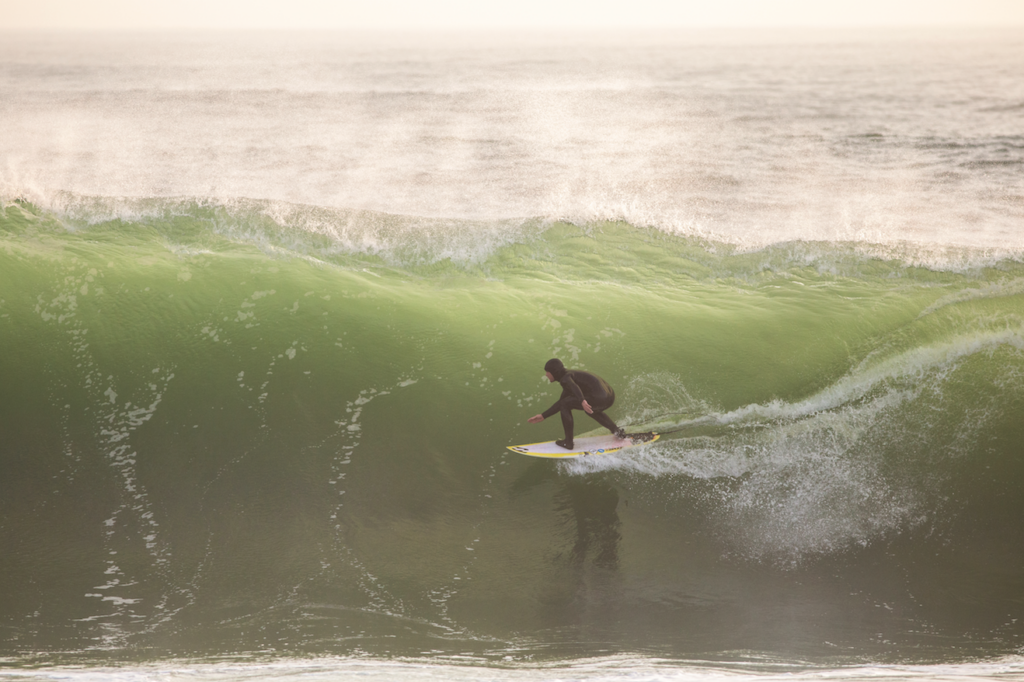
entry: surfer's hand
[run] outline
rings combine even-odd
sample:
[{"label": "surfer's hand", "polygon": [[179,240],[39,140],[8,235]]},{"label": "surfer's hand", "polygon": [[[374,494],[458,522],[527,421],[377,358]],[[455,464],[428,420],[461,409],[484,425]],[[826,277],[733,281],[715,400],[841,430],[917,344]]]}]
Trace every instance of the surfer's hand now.
[{"label": "surfer's hand", "polygon": [[586,413],[589,414],[593,414],[593,410],[589,403],[585,400],[582,401],[582,406]]},{"label": "surfer's hand", "polygon": [[534,424],[537,423],[542,422],[544,419],[543,415],[539,414],[536,415],[528,419],[528,423]]}]

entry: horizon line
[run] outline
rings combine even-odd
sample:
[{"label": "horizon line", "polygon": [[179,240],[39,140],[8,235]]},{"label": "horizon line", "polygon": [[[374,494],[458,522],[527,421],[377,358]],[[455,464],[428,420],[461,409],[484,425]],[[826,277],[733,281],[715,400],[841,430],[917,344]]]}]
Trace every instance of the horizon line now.
[{"label": "horizon line", "polygon": [[824,23],[812,24],[725,24],[663,26],[546,26],[540,27],[520,26],[500,27],[487,25],[450,27],[393,27],[371,26],[347,27],[265,26],[88,26],[78,27],[56,26],[40,26],[0,27],[0,34],[23,33],[255,33],[377,34],[426,36],[444,34],[488,33],[493,34],[588,34],[631,33],[664,34],[709,31],[802,31],[809,30],[856,31],[967,30],[1008,30],[1024,28],[1024,20],[1017,23],[965,23],[837,24]]}]

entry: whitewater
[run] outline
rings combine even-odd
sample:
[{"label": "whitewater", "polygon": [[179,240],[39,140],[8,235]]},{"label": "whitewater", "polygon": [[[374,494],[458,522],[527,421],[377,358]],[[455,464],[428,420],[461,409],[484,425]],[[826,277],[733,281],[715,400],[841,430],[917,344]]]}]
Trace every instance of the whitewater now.
[{"label": "whitewater", "polygon": [[[0,680],[494,679],[499,680],[880,679],[1024,679],[1024,144],[1024,43],[1017,31],[787,31],[561,35],[177,34],[0,34]],[[558,398],[542,371],[551,356],[607,378],[619,396],[609,413],[620,425],[665,433],[659,442],[607,456],[539,463],[505,446],[561,437],[559,420],[525,423]],[[581,415],[576,430],[599,429]]]}]

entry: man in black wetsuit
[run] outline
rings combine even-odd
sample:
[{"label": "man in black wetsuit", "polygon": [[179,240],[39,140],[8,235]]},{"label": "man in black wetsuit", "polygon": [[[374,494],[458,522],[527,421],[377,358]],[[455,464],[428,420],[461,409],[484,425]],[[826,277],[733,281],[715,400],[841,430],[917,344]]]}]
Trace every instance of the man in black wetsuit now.
[{"label": "man in black wetsuit", "polygon": [[548,410],[529,419],[528,423],[538,423],[560,411],[566,439],[554,441],[558,445],[567,449],[574,449],[574,423],[572,410],[583,410],[595,420],[621,439],[625,437],[624,430],[620,428],[603,412],[613,405],[615,397],[613,390],[606,381],[594,374],[579,370],[567,370],[559,359],[551,359],[545,365],[545,371],[549,382],[559,382],[562,387],[562,393],[558,401]]}]

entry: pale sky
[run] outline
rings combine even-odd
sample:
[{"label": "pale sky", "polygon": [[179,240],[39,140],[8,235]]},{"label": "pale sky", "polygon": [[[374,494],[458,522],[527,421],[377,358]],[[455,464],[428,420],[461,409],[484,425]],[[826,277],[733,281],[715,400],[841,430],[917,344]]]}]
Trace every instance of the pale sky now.
[{"label": "pale sky", "polygon": [[1024,0],[0,0],[0,29],[122,30],[145,29],[318,29],[341,30],[433,30],[498,29],[560,30],[734,27],[773,27],[1018,26],[1024,31]]}]

